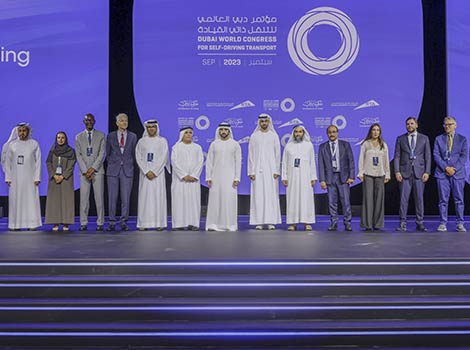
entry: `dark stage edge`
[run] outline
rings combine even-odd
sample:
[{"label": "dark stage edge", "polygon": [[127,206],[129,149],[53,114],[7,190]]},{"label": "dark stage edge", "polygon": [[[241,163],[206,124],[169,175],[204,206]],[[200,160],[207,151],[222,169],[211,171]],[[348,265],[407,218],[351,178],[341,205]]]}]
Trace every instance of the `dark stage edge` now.
[{"label": "dark stage edge", "polygon": [[[138,259],[158,261],[181,260],[199,261],[218,260],[252,261],[267,260],[355,259],[467,259],[470,251],[470,233],[454,233],[455,225],[452,217],[446,233],[436,232],[438,218],[425,218],[429,232],[423,233],[414,231],[415,225],[412,218],[408,221],[408,232],[402,233],[395,231],[399,221],[397,217],[387,217],[384,229],[379,232],[366,232],[360,229],[358,217],[353,219],[353,232],[345,232],[341,222],[338,232],[328,232],[329,216],[317,216],[317,223],[313,224],[314,231],[310,232],[300,231],[288,232],[285,225],[278,225],[279,229],[272,231],[258,231],[249,226],[247,216],[239,216],[239,232],[172,231],[168,230],[162,231],[95,232],[96,224],[90,224],[88,232],[78,232],[79,224],[71,225],[72,232],[52,232],[49,226],[45,226],[39,231],[26,231],[12,232],[7,230],[7,222],[5,218],[0,221],[0,259],[24,260],[39,259]],[[135,229],[135,218],[129,222],[130,230]]]}]

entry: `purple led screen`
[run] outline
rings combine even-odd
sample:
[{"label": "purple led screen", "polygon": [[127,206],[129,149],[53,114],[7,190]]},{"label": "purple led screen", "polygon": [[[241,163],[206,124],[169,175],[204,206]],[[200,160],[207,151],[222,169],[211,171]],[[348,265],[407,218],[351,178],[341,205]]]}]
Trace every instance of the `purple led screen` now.
[{"label": "purple led screen", "polygon": [[[447,46],[448,82],[447,86],[448,98],[448,114],[455,117],[458,123],[457,132],[462,134],[469,138],[470,136],[470,120],[469,116],[470,110],[470,100],[468,96],[468,84],[470,80],[470,64],[469,60],[470,54],[470,25],[469,21],[470,11],[470,2],[463,0],[451,0],[447,2]],[[466,166],[468,175],[470,169],[470,164],[467,162]]]},{"label": "purple led screen", "polygon": [[[63,129],[69,137],[69,142],[73,147],[75,135],[83,129],[82,118],[88,112],[92,112],[97,118],[96,129],[107,131],[108,81],[108,33],[109,3],[103,0],[16,0],[0,2],[0,77],[0,113],[2,124],[0,131],[0,140],[2,144],[7,140],[13,127],[19,122],[30,122],[33,128],[33,137],[40,143],[43,161],[43,173],[40,192],[44,196],[47,192],[47,174],[45,162],[49,150],[55,139],[56,132]],[[8,195],[8,187],[1,180],[0,195]],[[75,178],[75,188],[79,187],[78,177]]]},{"label": "purple led screen", "polygon": [[[255,0],[224,1],[216,0],[192,1],[137,0],[134,4],[134,86],[137,106],[141,119],[158,118],[162,136],[166,136],[171,146],[175,143],[180,127],[190,125],[194,127],[196,138],[206,152],[219,122],[226,121],[232,125],[234,136],[241,144],[244,157],[240,193],[249,194],[249,181],[246,175],[246,165],[248,141],[260,113],[265,112],[272,116],[276,129],[284,145],[294,125],[303,123],[309,131],[317,152],[318,145],[326,140],[326,127],[333,123],[340,129],[340,137],[351,142],[357,159],[359,152],[359,144],[373,122],[380,122],[384,131],[384,136],[392,153],[396,136],[404,132],[405,118],[419,113],[423,92],[422,8],[420,0],[379,1],[375,0],[287,1]],[[317,184],[316,193],[321,191]]]}]

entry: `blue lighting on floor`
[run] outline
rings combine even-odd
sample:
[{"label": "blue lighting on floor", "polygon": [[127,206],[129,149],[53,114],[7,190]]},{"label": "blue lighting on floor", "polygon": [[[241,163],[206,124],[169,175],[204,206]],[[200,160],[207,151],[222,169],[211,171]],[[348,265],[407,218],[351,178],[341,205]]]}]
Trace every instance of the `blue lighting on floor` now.
[{"label": "blue lighting on floor", "polygon": [[40,332],[34,331],[30,332],[26,331],[10,332],[0,332],[0,337],[238,337],[242,338],[257,337],[274,337],[278,338],[285,337],[300,337],[333,336],[398,336],[405,335],[409,336],[432,335],[470,335],[470,330],[398,330],[394,331],[379,330],[375,331],[283,331],[241,332],[234,331],[230,332],[176,332],[172,331],[168,332],[149,332],[145,331],[141,332],[97,331],[83,332],[79,331],[75,332]]},{"label": "blue lighting on floor", "polygon": [[194,267],[200,266],[229,267],[235,266],[240,267],[247,266],[247,267],[293,266],[380,266],[449,266],[470,265],[470,260],[454,261],[353,261],[263,261],[259,262],[255,261],[246,261],[242,262],[238,261],[218,261],[198,262],[190,261],[186,262],[182,261],[170,262],[120,262],[100,261],[66,262],[68,261],[54,262],[35,261],[33,262],[12,262],[0,261],[0,267],[43,267],[47,266],[60,267],[110,266],[115,267]]}]

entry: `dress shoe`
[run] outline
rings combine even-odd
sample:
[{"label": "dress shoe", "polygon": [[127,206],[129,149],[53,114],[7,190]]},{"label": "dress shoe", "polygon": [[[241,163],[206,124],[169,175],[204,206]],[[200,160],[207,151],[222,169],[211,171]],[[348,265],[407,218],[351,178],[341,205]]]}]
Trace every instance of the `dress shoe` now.
[{"label": "dress shoe", "polygon": [[99,225],[96,227],[96,231],[103,231],[104,230],[103,225]]},{"label": "dress shoe", "polygon": [[173,226],[172,231],[184,231],[184,227],[174,227]]},{"label": "dress shoe", "polygon": [[337,223],[333,223],[328,227],[328,231],[337,231],[338,227]]},{"label": "dress shoe", "polygon": [[188,226],[188,230],[193,231],[199,231],[199,227],[195,226]]},{"label": "dress shoe", "polygon": [[124,231],[129,231],[129,229],[126,223],[122,223],[121,226],[121,230]]},{"label": "dress shoe", "polygon": [[87,225],[81,225],[79,229],[79,231],[87,231]]},{"label": "dress shoe", "polygon": [[401,225],[395,229],[397,230],[395,231],[400,232],[405,232],[407,231],[407,227],[405,222],[403,222],[399,224]]},{"label": "dress shoe", "polygon": [[416,230],[420,232],[428,232],[427,228],[422,224],[417,224],[416,226]]},{"label": "dress shoe", "polygon": [[115,224],[110,224],[107,229],[107,231],[115,231]]},{"label": "dress shoe", "polygon": [[344,226],[345,226],[345,230],[348,231],[352,231],[352,228],[350,223],[345,223]]}]

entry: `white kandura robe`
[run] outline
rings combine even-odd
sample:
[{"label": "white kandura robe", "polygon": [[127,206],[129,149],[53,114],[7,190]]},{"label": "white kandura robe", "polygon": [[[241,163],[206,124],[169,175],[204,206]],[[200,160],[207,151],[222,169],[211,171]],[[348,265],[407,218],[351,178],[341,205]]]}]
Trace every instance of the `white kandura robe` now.
[{"label": "white kandura robe", "polygon": [[248,176],[255,175],[255,180],[251,182],[250,211],[250,225],[278,224],[281,223],[281,217],[279,199],[279,179],[274,179],[273,175],[276,174],[280,175],[280,145],[279,138],[275,132],[270,132],[255,131],[250,138],[248,153]]},{"label": "white kandura robe", "polygon": [[[286,200],[287,204],[286,213],[286,224],[307,223],[315,223],[315,212],[313,188],[311,185],[311,180],[317,180],[317,176],[314,151],[313,145],[307,141],[303,141],[299,143],[295,142],[289,142],[284,149],[282,164],[282,179],[288,181],[288,185],[286,189]],[[300,166],[295,168],[294,163],[296,158],[300,158]]]},{"label": "white kandura robe", "polygon": [[[172,227],[179,228],[190,226],[200,227],[201,200],[201,185],[199,180],[202,169],[204,163],[204,159],[202,149],[200,145],[194,143],[186,144],[182,142],[178,142],[173,146],[171,155],[172,173],[172,182],[171,186],[172,200]],[[183,178],[188,175],[197,179],[198,181],[192,183],[183,181]]]},{"label": "white kandura robe", "polygon": [[[36,228],[42,226],[39,195],[39,188],[33,182],[41,180],[41,152],[37,141],[30,139],[23,141],[18,139],[10,143],[6,152],[5,167],[5,181],[11,181],[11,185],[9,189],[9,220],[8,225],[9,229],[32,228]],[[22,165],[18,164],[18,160],[20,156],[24,156]]]},{"label": "white kandura robe", "polygon": [[206,221],[206,230],[225,231],[236,231],[238,228],[237,221],[238,209],[237,188],[233,188],[233,181],[239,181],[241,170],[241,148],[237,141],[230,139],[224,141],[217,139],[211,143],[206,162],[206,181],[212,180],[212,186],[209,191],[209,196]]},{"label": "white kandura robe", "polygon": [[[153,137],[143,137],[137,142],[136,149],[136,160],[140,170],[139,175],[139,186],[138,207],[137,228],[163,228],[167,227],[167,207],[166,184],[165,173],[164,169],[168,159],[168,144],[166,139],[159,136]],[[157,177],[151,180],[144,175],[151,170]],[[153,152],[153,161],[148,161],[148,154]]]}]

